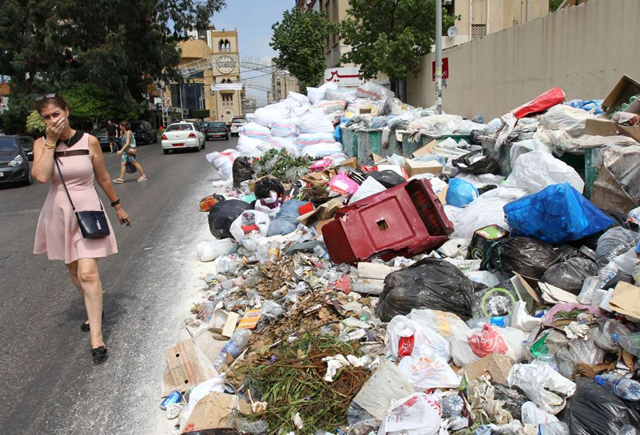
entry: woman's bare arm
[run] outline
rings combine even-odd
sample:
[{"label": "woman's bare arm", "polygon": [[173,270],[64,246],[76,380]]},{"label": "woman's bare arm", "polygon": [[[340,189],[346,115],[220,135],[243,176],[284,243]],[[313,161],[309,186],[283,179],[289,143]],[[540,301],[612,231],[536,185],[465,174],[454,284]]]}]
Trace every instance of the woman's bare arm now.
[{"label": "woman's bare arm", "polygon": [[[111,202],[115,202],[118,198],[105,165],[103,155],[99,141],[96,137],[89,135],[89,148],[96,180]],[[121,224],[127,223],[130,224],[130,220],[127,214],[119,203],[115,208],[118,218]]]}]

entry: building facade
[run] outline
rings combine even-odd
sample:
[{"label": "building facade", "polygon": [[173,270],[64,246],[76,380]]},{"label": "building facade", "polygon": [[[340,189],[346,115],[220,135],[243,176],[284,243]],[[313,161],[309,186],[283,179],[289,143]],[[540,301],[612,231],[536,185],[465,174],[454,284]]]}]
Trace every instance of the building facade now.
[{"label": "building facade", "polygon": [[181,61],[179,67],[186,81],[181,85],[177,83],[172,84],[169,94],[170,106],[188,109],[190,118],[201,118],[229,122],[235,117],[242,116],[242,102],[244,91],[240,78],[240,63],[238,34],[237,30],[218,30],[212,25],[205,31],[189,31],[190,40],[179,43],[179,48],[181,52]]},{"label": "building facade", "polygon": [[290,91],[295,92],[300,92],[298,80],[287,71],[280,71],[273,65],[271,74],[272,78],[272,91],[271,98],[276,101],[285,99]]}]

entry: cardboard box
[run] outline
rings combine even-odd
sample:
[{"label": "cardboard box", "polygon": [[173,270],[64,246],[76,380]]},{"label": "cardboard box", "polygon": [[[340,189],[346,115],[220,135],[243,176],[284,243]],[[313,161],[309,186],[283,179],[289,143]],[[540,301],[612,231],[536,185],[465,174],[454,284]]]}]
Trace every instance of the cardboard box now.
[{"label": "cardboard box", "polygon": [[425,162],[421,162],[409,160],[405,160],[404,167],[409,177],[420,174],[429,173],[436,175],[442,173],[443,166],[439,162],[434,160]]},{"label": "cardboard box", "polygon": [[620,125],[610,120],[602,118],[597,118],[595,119],[587,119],[585,125],[585,134],[596,136],[607,136],[628,135],[640,143],[640,126],[626,126]]},{"label": "cardboard box", "polygon": [[412,157],[417,159],[427,154],[432,154],[437,145],[437,141],[436,140],[432,140],[432,141],[417,150],[413,153],[412,152]]},{"label": "cardboard box", "polygon": [[512,366],[512,362],[507,356],[500,354],[492,354],[464,367],[463,371],[469,381],[477,379],[486,374],[490,374],[492,382],[507,386],[507,376]]},{"label": "cardboard box", "polygon": [[163,379],[164,386],[162,395],[166,396],[174,390],[177,390],[183,393],[193,386],[203,382],[213,377],[218,375],[212,364],[204,353],[194,345],[193,340],[186,340],[165,350],[166,367]]},{"label": "cardboard box", "polygon": [[181,434],[214,434],[218,435],[225,434],[235,434],[237,432],[231,428],[228,419],[229,415],[236,409],[243,414],[251,414],[251,409],[250,405],[243,401],[237,396],[216,392],[212,392],[207,396],[199,400],[188,419],[185,427]]},{"label": "cardboard box", "polygon": [[[623,75],[616,85],[603,101],[602,106],[607,116],[611,117],[616,111],[620,111],[621,105],[629,102],[632,96],[640,95],[640,84],[629,76]],[[623,126],[615,124],[617,127],[617,134],[626,133],[636,140],[640,142],[640,126]],[[636,101],[627,108],[624,112],[638,114],[640,114],[640,102]],[[600,128],[605,129],[601,124]],[[586,134],[594,134],[588,132]],[[591,126],[593,129],[593,122]]]}]

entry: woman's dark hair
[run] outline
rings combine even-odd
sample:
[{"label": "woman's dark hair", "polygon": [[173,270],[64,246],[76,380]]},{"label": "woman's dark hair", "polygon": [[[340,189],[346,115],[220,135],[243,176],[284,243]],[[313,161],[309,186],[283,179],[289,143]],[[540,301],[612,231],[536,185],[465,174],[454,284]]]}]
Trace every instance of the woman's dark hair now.
[{"label": "woman's dark hair", "polygon": [[129,122],[127,121],[121,121],[120,124],[121,126],[125,127],[126,130],[131,130],[131,127]]},{"label": "woman's dark hair", "polygon": [[68,105],[62,96],[56,94],[50,98],[44,98],[40,100],[35,102],[35,109],[40,113],[46,106],[53,105],[65,111],[68,107]]}]

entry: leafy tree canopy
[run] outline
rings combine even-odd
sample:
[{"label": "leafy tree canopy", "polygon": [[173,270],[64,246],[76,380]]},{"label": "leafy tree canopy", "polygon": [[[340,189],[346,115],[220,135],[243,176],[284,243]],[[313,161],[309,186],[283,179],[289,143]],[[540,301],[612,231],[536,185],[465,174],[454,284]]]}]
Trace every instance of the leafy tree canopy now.
[{"label": "leafy tree canopy", "polygon": [[[73,89],[79,84],[93,85],[108,93],[110,100],[128,101],[127,106],[142,101],[151,83],[157,79],[171,80],[176,78],[175,69],[181,59],[176,49],[178,41],[185,39],[187,30],[191,28],[205,29],[211,16],[225,6],[225,0],[97,0],[88,2],[83,0],[1,0],[0,5],[0,75],[10,76],[11,93],[8,111],[4,119],[8,124],[23,125],[37,95],[64,90],[73,98]],[[87,114],[85,107],[77,113]]]},{"label": "leafy tree canopy", "polygon": [[[349,0],[348,16],[341,24],[340,33],[346,45],[352,46],[352,50],[343,56],[343,61],[360,65],[360,72],[366,78],[375,78],[379,72],[386,74],[392,82],[402,79],[411,73],[417,74],[423,56],[431,51],[431,47],[435,44],[435,0]],[[454,24],[456,17],[449,15],[443,8],[443,29],[447,29]]]},{"label": "leafy tree canopy", "polygon": [[274,58],[275,64],[280,68],[285,69],[295,76],[303,87],[310,86],[315,86],[322,81],[323,75],[326,68],[326,59],[323,52],[328,36],[337,30],[337,26],[330,22],[325,15],[315,11],[302,11],[295,8],[284,12],[282,22],[276,22],[272,27],[273,33],[270,45],[278,53],[278,57]]}]

